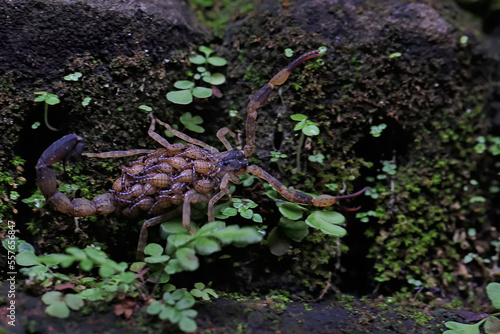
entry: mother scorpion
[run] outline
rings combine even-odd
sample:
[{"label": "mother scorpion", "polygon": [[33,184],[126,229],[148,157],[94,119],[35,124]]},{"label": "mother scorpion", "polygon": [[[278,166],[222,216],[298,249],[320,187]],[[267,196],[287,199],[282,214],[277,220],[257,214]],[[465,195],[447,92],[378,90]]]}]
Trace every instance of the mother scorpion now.
[{"label": "mother scorpion", "polygon": [[[315,197],[287,187],[257,165],[249,165],[248,159],[253,153],[255,146],[255,128],[258,108],[262,107],[269,97],[275,86],[282,85],[288,78],[292,70],[307,60],[322,56],[318,49],[304,54],[291,63],[277,74],[252,97],[246,109],[246,144],[241,151],[234,149],[225,136],[229,135],[237,142],[235,133],[225,127],[217,131],[217,136],[227,150],[223,152],[203,142],[174,129],[150,114],[151,123],[147,134],[163,147],[156,150],[143,149],[97,153],[84,153],[84,138],[75,134],[69,134],[56,141],[43,152],[36,165],[38,184],[46,200],[57,210],[63,213],[77,217],[84,217],[97,214],[104,215],[117,211],[127,217],[135,217],[144,212],[151,217],[142,224],[137,250],[142,253],[147,243],[147,228],[172,218],[182,210],[182,225],[190,231],[191,203],[208,202],[208,222],[215,220],[214,206],[225,194],[231,199],[229,183],[239,184],[238,175],[251,174],[265,180],[273,187],[288,201],[321,207],[332,206],[340,200],[354,197],[363,193],[365,189],[352,194],[340,196],[322,195]],[[131,156],[138,154],[146,154],[127,166],[122,166],[122,174],[114,183],[110,192],[95,197],[92,201],[82,198],[71,200],[57,189],[57,182],[55,174],[49,167],[64,159],[82,155],[87,157],[110,158]],[[177,137],[187,142],[172,144],[155,132],[155,123],[160,124]],[[170,210],[170,206],[177,206],[175,210]]]}]

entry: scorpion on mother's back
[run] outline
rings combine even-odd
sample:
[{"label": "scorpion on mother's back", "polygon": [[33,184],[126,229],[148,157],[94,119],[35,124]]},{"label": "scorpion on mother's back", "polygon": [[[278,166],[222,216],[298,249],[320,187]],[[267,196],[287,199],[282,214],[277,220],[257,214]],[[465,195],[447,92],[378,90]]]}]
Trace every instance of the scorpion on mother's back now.
[{"label": "scorpion on mother's back", "polygon": [[[255,146],[255,128],[258,108],[262,107],[269,97],[274,87],[281,85],[285,82],[293,69],[305,61],[322,56],[318,49],[303,54],[277,74],[252,97],[247,107],[246,132],[246,143],[241,151],[233,149],[225,135],[236,138],[235,133],[225,127],[217,131],[217,136],[227,150],[222,153],[214,147],[174,129],[151,114],[151,123],[147,134],[163,147],[156,150],[141,150],[115,151],[100,153],[83,153],[84,140],[81,136],[69,134],[56,141],[43,152],[36,166],[39,187],[47,201],[57,210],[63,213],[77,217],[83,217],[99,214],[104,215],[116,211],[127,217],[138,217],[141,213],[151,217],[142,224],[137,250],[141,253],[147,244],[147,228],[172,218],[182,209],[182,224],[186,229],[190,229],[191,203],[208,202],[208,222],[215,220],[214,206],[225,194],[230,198],[229,184],[239,184],[238,175],[251,174],[265,180],[273,187],[288,201],[321,207],[332,206],[340,200],[354,197],[363,193],[365,189],[352,194],[340,196],[322,195],[315,197],[287,187],[257,165],[249,165],[248,159],[253,153]],[[48,167],[70,156],[81,156],[107,158],[131,156],[138,154],[145,154],[137,160],[130,163],[128,167],[122,166],[122,174],[114,183],[110,191],[91,200],[77,198],[71,201],[67,196],[58,190],[55,173]],[[185,143],[171,143],[154,131],[157,122]]]}]

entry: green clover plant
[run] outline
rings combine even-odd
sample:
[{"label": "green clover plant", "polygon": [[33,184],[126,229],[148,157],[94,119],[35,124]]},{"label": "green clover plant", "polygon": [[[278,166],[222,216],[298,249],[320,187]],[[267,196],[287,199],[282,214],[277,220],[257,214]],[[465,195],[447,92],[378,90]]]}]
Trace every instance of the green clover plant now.
[{"label": "green clover plant", "polygon": [[39,95],[33,100],[36,102],[44,102],[44,120],[45,124],[50,130],[55,131],[59,131],[59,130],[51,126],[48,121],[48,106],[51,105],[55,105],[61,102],[57,95],[46,92],[34,92],[35,95]]},{"label": "green clover plant", "polygon": [[[199,115],[194,116],[189,112],[184,112],[179,118],[180,123],[185,127],[183,128],[197,133],[202,133],[206,130],[200,125],[203,123],[203,119],[201,116],[197,116]],[[164,132],[165,136],[171,138],[175,136],[168,130],[165,130]],[[177,124],[173,124],[172,126],[175,130],[179,130],[179,128]]]},{"label": "green clover plant", "polygon": [[[294,131],[300,131],[300,135],[298,144],[296,149],[297,161],[297,172],[300,172],[301,168],[301,164],[300,162],[302,146],[304,145],[305,136],[311,137],[318,135],[320,131],[316,123],[310,121],[306,115],[300,114],[294,114],[289,117],[293,120],[298,122],[294,127]],[[313,159],[313,161],[319,161]]]},{"label": "green clover plant", "polygon": [[[188,58],[191,63],[196,65],[196,73],[191,72],[187,73],[196,81],[200,80],[213,86],[222,85],[226,80],[225,76],[221,73],[217,72],[213,73],[209,71],[209,66],[220,67],[227,65],[227,61],[223,58],[210,55],[215,51],[205,46],[200,46],[199,51],[203,54],[194,54]],[[199,98],[207,98],[213,95],[213,89],[197,85],[195,82],[188,80],[179,80],[174,83],[174,87],[178,89],[178,90],[168,92],[166,96],[169,101],[178,104],[190,104],[193,100],[194,97]]]},{"label": "green clover plant", "polygon": [[[286,253],[290,247],[290,240],[297,242],[302,241],[309,233],[309,227],[319,230],[325,234],[335,237],[341,238],[348,232],[341,226],[345,221],[345,217],[338,212],[313,209],[310,209],[306,206],[300,204],[288,202],[276,202],[276,204],[282,216],[279,221],[277,226],[272,229],[269,233],[268,242],[271,252],[276,255],[282,255]],[[265,191],[265,195],[275,200],[280,200],[278,192],[268,184],[264,184]]]},{"label": "green clover plant", "polygon": [[88,97],[85,97],[81,103],[83,107],[84,106],[85,107],[89,105],[91,100],[92,100],[92,98],[87,96]]},{"label": "green clover plant", "polygon": [[81,76],[82,78],[82,73],[80,72],[76,72],[65,76],[64,79],[64,80],[71,81],[78,81]]},{"label": "green clover plant", "polygon": [[274,151],[270,151],[271,158],[270,161],[273,162],[278,162],[278,160],[282,158],[286,158],[287,156],[287,155],[280,152]]},{"label": "green clover plant", "polygon": [[374,125],[370,127],[370,134],[374,137],[380,137],[382,133],[382,132],[387,126],[387,124],[383,123],[382,123],[378,125]]},{"label": "green clover plant", "polygon": [[223,219],[230,217],[235,216],[239,214],[242,218],[249,219],[260,224],[263,220],[260,214],[254,212],[252,209],[257,207],[257,205],[254,201],[247,199],[233,198],[231,203],[227,202],[217,206],[216,218]]},{"label": "green clover plant", "polygon": [[49,291],[44,294],[41,299],[44,304],[48,305],[45,311],[48,315],[59,318],[67,318],[70,313],[70,309],[77,311],[83,307],[84,303],[83,299],[80,295],[71,293],[65,294],[59,291]]},{"label": "green clover plant", "polygon": [[[205,256],[217,252],[225,245],[233,244],[240,247],[262,241],[263,235],[254,227],[241,227],[237,225],[227,225],[221,221],[215,221],[204,225],[192,233],[187,231],[178,219],[161,224],[161,235],[167,241],[165,246],[155,243],[148,244],[144,251],[144,261],[130,263],[113,261],[101,250],[90,246],[83,249],[73,247],[67,248],[65,254],[36,255],[34,247],[21,240],[16,240],[16,263],[23,267],[19,271],[47,290],[41,299],[47,306],[46,313],[54,317],[67,318],[72,310],[80,310],[85,304],[100,301],[121,303],[118,297],[124,295],[136,300],[149,295],[155,300],[147,307],[148,314],[156,315],[162,320],[166,320],[179,326],[182,331],[189,332],[196,330],[196,311],[192,309],[196,299],[204,301],[219,297],[216,292],[202,283],[196,283],[190,291],[183,288],[177,288],[169,282],[171,275],[185,271],[196,271],[200,264],[199,256]],[[65,293],[53,290],[54,284],[67,284],[68,289],[73,289],[76,293]],[[250,210],[254,205],[240,201],[241,207]],[[78,271],[72,275],[69,268],[77,266]],[[156,290],[157,284],[161,289],[161,295]],[[62,268],[66,268],[64,274],[58,271]]]}]

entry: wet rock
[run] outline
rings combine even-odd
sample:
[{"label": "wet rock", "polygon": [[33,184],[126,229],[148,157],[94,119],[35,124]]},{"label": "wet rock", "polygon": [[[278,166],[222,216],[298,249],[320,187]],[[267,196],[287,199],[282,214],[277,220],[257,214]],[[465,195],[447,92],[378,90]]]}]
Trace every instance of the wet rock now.
[{"label": "wet rock", "polygon": [[112,1],[96,0],[16,1],[3,1],[0,5],[0,73],[14,72],[14,76],[41,78],[48,83],[56,77],[68,58],[86,52],[97,58],[108,61],[121,54],[130,55],[135,51],[143,51],[158,59],[165,57],[167,51],[183,46],[202,35],[202,30],[197,26],[191,13],[179,0],[157,1],[153,0],[139,1],[116,0]]}]

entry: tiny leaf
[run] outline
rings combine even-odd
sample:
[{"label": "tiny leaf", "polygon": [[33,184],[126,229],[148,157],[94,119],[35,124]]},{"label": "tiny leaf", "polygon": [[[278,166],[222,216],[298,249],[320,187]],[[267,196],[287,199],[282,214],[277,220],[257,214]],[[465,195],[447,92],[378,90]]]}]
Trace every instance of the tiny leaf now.
[{"label": "tiny leaf", "polygon": [[148,314],[155,315],[159,313],[163,310],[165,306],[160,301],[156,300],[154,300],[147,308],[146,310]]},{"label": "tiny leaf", "polygon": [[220,250],[221,248],[218,242],[215,240],[211,238],[205,237],[200,237],[195,240],[194,245],[196,252],[201,255],[207,255],[211,254]]},{"label": "tiny leaf", "polygon": [[208,97],[212,96],[212,89],[204,87],[195,87],[192,94],[196,97],[199,98],[208,98]]},{"label": "tiny leaf", "polygon": [[333,211],[315,211],[310,215],[308,216],[305,223],[311,227],[321,230],[324,233],[330,235],[338,237],[343,237],[347,233],[345,229],[337,225],[342,224],[345,220],[345,217],[338,213]]},{"label": "tiny leaf", "polygon": [[295,121],[302,121],[307,119],[308,117],[306,115],[302,114],[294,114],[290,116],[291,119]]},{"label": "tiny leaf", "polygon": [[491,301],[494,308],[499,309],[500,309],[500,283],[494,282],[490,283],[486,286],[486,291],[488,296]]},{"label": "tiny leaf", "polygon": [[225,66],[227,63],[226,59],[220,57],[214,56],[212,57],[210,57],[207,59],[209,64],[210,64],[214,66]]},{"label": "tiny leaf", "polygon": [[63,297],[63,293],[59,291],[49,291],[42,295],[42,302],[47,305],[49,305],[59,301],[62,301]]},{"label": "tiny leaf", "polygon": [[219,85],[223,84],[226,80],[225,76],[223,74],[219,73],[214,73],[209,77],[211,77],[210,84],[215,85]]},{"label": "tiny leaf", "polygon": [[189,89],[193,87],[194,87],[195,84],[193,82],[186,80],[179,80],[181,81],[177,81],[174,83],[174,87],[178,89],[184,90],[185,89]]},{"label": "tiny leaf", "polygon": [[201,55],[193,55],[195,56],[191,56],[188,58],[192,63],[197,64],[204,64],[206,62],[206,58]]},{"label": "tiny leaf", "polygon": [[199,268],[199,259],[196,257],[195,252],[193,249],[184,247],[177,250],[175,253],[176,258],[178,259],[182,268],[189,271],[193,271]]},{"label": "tiny leaf", "polygon": [[484,330],[486,334],[496,334],[500,333],[500,321],[497,317],[493,316],[491,316],[487,318],[484,324]]},{"label": "tiny leaf", "polygon": [[144,254],[152,256],[161,256],[164,250],[162,246],[158,244],[155,243],[151,243],[147,245],[144,250]]},{"label": "tiny leaf", "polygon": [[30,252],[23,252],[16,255],[16,261],[18,265],[23,266],[32,266],[40,263],[39,259],[38,258],[34,253]]},{"label": "tiny leaf", "polygon": [[253,243],[260,242],[263,236],[252,227],[245,227],[241,228],[236,225],[231,225],[219,230],[213,234],[216,237],[220,240],[225,244],[234,243]]},{"label": "tiny leaf", "polygon": [[46,313],[51,316],[58,318],[67,318],[69,315],[70,311],[67,305],[62,301],[58,301],[50,305],[46,308]]},{"label": "tiny leaf", "polygon": [[193,97],[190,91],[191,90],[178,90],[180,91],[176,91],[168,92],[166,96],[168,100],[174,103],[184,105],[189,104],[193,101]]},{"label": "tiny leaf", "polygon": [[302,218],[303,214],[304,208],[295,203],[284,203],[278,205],[278,208],[281,214],[285,217],[291,220],[297,220],[301,218]]},{"label": "tiny leaf", "polygon": [[480,334],[479,327],[479,326],[482,322],[472,325],[464,324],[452,321],[450,321],[443,324],[450,330],[448,330],[442,333],[445,334]]},{"label": "tiny leaf", "polygon": [[205,54],[206,57],[208,57],[214,52],[213,49],[210,48],[206,46],[203,45],[199,47],[199,51]]},{"label": "tiny leaf", "polygon": [[180,321],[179,322],[179,327],[182,331],[187,333],[194,332],[195,332],[197,328],[197,324],[196,323],[192,318],[186,317],[182,317]]},{"label": "tiny leaf", "polygon": [[319,128],[315,125],[309,124],[311,125],[306,125],[306,126],[302,128],[302,131],[305,135],[310,136],[315,136],[319,134],[320,132]]},{"label": "tiny leaf", "polygon": [[221,228],[225,227],[225,223],[220,221],[214,221],[204,225],[200,228],[196,234],[198,236],[207,235],[212,233],[216,231]]},{"label": "tiny leaf", "polygon": [[64,296],[64,300],[68,307],[74,310],[79,310],[84,304],[84,302],[81,296],[77,294],[67,294]]},{"label": "tiny leaf", "polygon": [[272,254],[279,256],[286,254],[290,247],[290,242],[288,238],[287,238],[279,227],[274,227],[269,234],[267,240],[269,248]]},{"label": "tiny leaf", "polygon": [[279,225],[283,230],[288,237],[294,241],[299,242],[303,240],[309,233],[308,225],[303,221],[290,220],[282,216],[279,221]]},{"label": "tiny leaf", "polygon": [[175,306],[177,309],[182,310],[191,308],[195,303],[195,300],[192,295],[186,292],[183,298],[178,301]]}]

